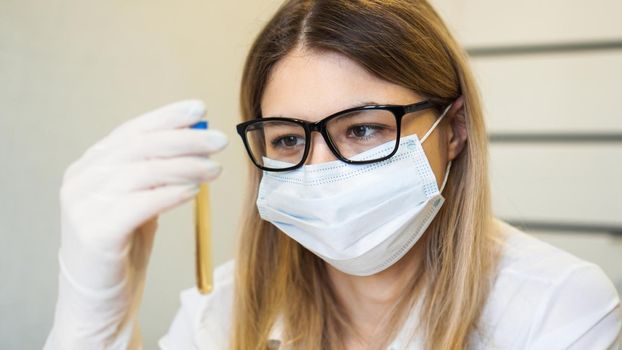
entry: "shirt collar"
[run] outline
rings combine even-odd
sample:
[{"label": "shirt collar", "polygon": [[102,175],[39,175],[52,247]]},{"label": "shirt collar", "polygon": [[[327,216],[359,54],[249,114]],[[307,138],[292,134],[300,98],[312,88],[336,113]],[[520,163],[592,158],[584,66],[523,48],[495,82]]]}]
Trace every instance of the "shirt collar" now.
[{"label": "shirt collar", "polygon": [[[395,338],[386,349],[389,350],[401,350],[406,349],[411,350],[423,348],[418,337],[414,337],[414,332],[417,328],[420,310],[420,304],[418,301],[415,306],[408,316],[399,332]],[[282,316],[279,316],[273,326],[270,332],[269,339],[270,342],[278,346],[278,344],[282,343],[284,338],[284,329]]]}]

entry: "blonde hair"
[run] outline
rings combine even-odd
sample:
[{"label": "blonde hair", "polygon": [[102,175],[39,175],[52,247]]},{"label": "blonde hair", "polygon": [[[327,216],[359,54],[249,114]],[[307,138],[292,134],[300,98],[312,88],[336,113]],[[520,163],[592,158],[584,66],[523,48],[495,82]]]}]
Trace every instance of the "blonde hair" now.
[{"label": "blonde hair", "polygon": [[[262,116],[260,101],[271,70],[277,62],[298,45],[314,50],[337,52],[353,60],[381,78],[408,88],[429,99],[447,104],[463,94],[468,137],[465,148],[454,161],[444,193],[445,204],[426,232],[424,272],[413,276],[405,297],[395,309],[384,344],[389,341],[417,299],[421,301],[420,323],[427,349],[462,349],[468,346],[469,336],[475,331],[489,291],[497,257],[489,195],[487,160],[487,140],[478,92],[464,53],[433,8],[423,0],[292,0],[285,2],[257,37],[247,57],[241,85],[241,110],[244,121]],[[279,231],[271,224],[260,219],[255,203],[261,172],[251,165],[250,181],[236,264],[236,277],[232,347],[237,350],[266,349],[270,332],[276,321],[281,317],[288,347],[299,349],[338,349],[343,347],[342,333],[350,330],[347,314],[337,299],[322,260]]]}]

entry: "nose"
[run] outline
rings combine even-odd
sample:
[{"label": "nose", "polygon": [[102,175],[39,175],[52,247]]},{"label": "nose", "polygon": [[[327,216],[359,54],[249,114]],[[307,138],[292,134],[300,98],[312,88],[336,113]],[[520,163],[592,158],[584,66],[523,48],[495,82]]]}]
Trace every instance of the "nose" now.
[{"label": "nose", "polygon": [[310,147],[309,154],[306,160],[305,164],[316,164],[328,162],[333,161],[337,159],[330,149],[323,137],[319,132],[314,132],[311,136],[311,142]]}]

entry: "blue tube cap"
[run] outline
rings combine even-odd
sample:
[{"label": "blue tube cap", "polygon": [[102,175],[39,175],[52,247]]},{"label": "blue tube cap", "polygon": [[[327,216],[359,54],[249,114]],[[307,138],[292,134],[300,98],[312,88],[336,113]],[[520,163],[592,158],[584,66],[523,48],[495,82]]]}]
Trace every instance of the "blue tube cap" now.
[{"label": "blue tube cap", "polygon": [[192,129],[208,129],[208,122],[206,121],[201,121],[191,126]]}]

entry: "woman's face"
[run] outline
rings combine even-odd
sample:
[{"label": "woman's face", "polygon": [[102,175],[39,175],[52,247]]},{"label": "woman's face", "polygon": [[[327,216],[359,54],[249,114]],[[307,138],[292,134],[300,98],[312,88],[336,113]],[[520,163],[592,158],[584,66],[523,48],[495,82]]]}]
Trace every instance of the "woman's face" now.
[{"label": "woman's face", "polygon": [[[352,107],[373,104],[391,104],[406,105],[424,100],[421,96],[406,88],[375,77],[358,64],[344,56],[333,52],[318,52],[301,49],[295,49],[276,64],[270,76],[261,101],[262,115],[268,117],[280,116],[301,119],[314,122],[336,112]],[[441,123],[424,143],[423,147],[440,186],[448,158],[446,143],[447,137],[445,123]],[[402,125],[401,137],[415,133],[421,138],[437,119],[434,111],[430,109],[405,116]],[[328,162],[336,159],[319,133],[313,133],[307,164]]]}]

